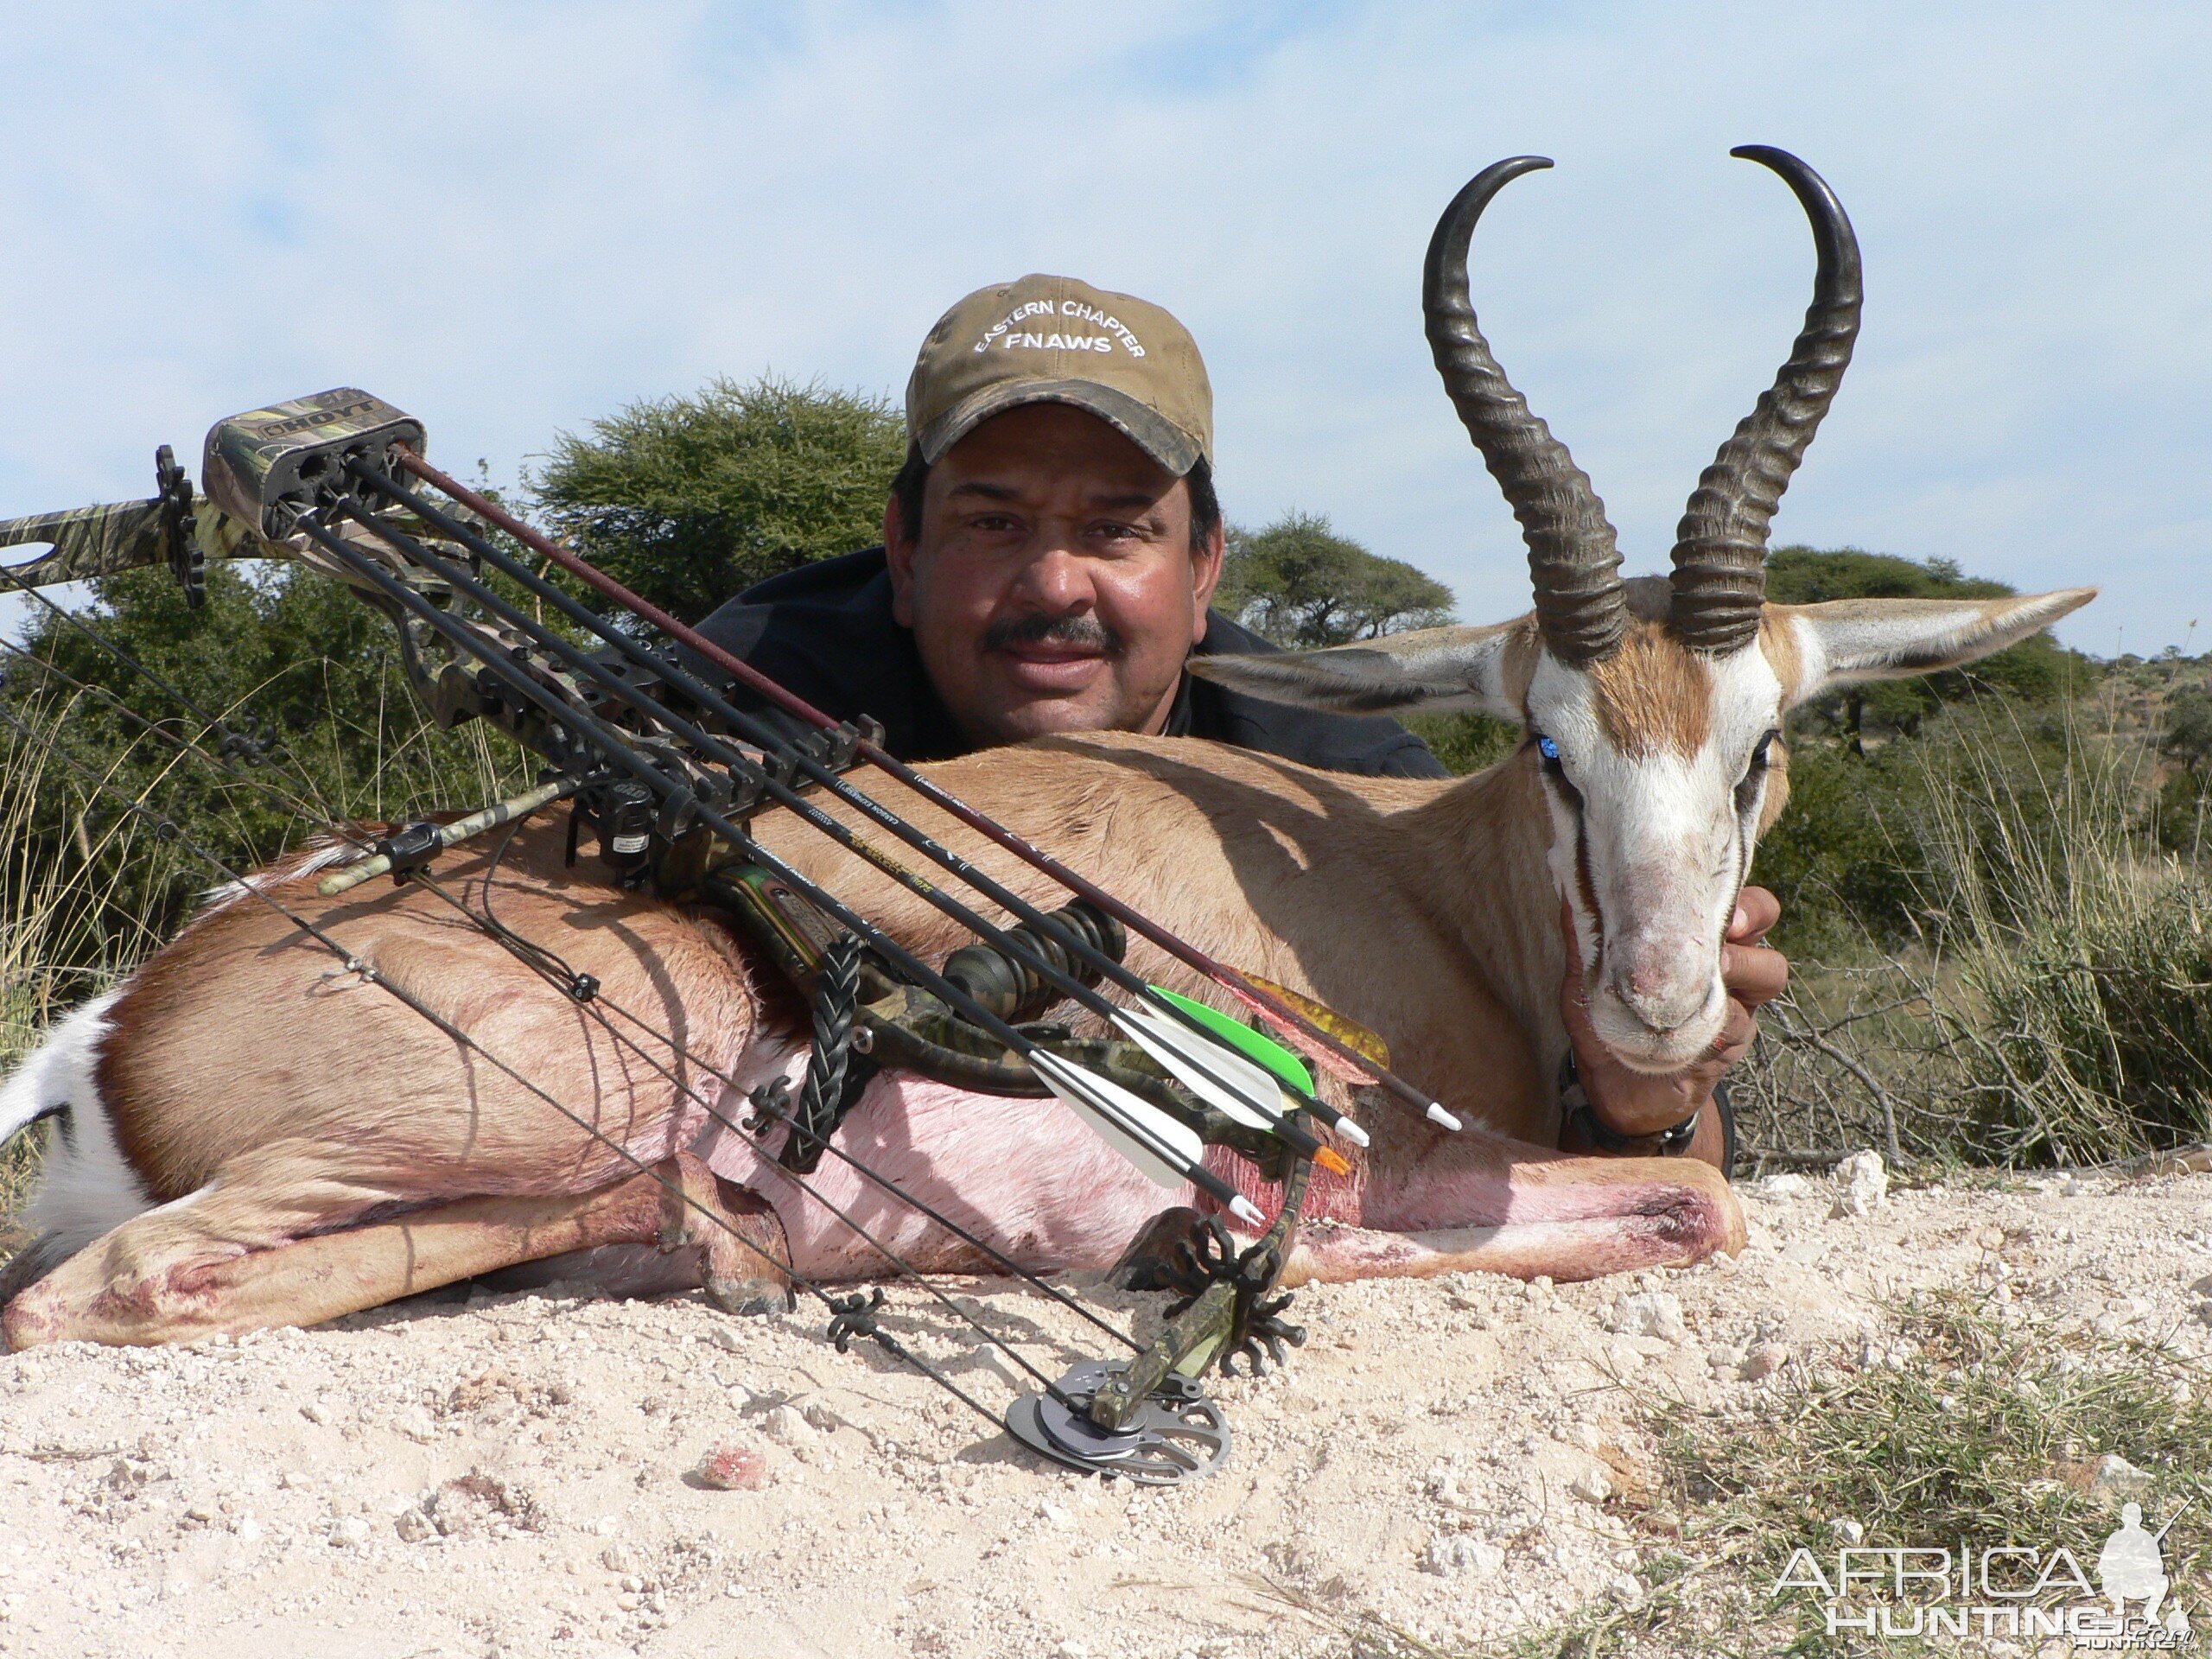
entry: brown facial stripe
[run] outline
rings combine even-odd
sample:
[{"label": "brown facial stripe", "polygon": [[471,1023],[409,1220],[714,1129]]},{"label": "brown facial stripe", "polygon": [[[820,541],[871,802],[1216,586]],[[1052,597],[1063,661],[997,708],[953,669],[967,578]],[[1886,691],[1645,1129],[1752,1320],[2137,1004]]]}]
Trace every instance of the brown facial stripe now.
[{"label": "brown facial stripe", "polygon": [[1768,773],[1757,830],[1762,838],[1778,819],[1786,805],[1789,790],[1789,753],[1786,742],[1778,737],[1770,745]]},{"label": "brown facial stripe", "polygon": [[[1576,883],[1585,913],[1589,918],[1596,950],[1592,968],[1602,965],[1605,950],[1602,913],[1597,899],[1589,861],[1589,850],[1585,817],[1580,797],[1569,785],[1576,839],[1574,862]],[[1581,964],[1569,963],[1568,972],[1577,971]]]},{"label": "brown facial stripe", "polygon": [[1602,728],[1621,753],[1634,760],[1666,753],[1687,756],[1698,753],[1710,736],[1712,685],[1710,671],[1703,659],[1656,625],[1644,624],[1633,630],[1618,652],[1590,670],[1596,710]]},{"label": "brown facial stripe", "polygon": [[1602,963],[1604,950],[1602,915],[1594,891],[1594,885],[1589,867],[1586,834],[1578,818],[1575,867],[1578,886],[1586,912],[1591,919],[1599,962]]},{"label": "brown facial stripe", "polygon": [[1780,685],[1782,707],[1787,709],[1798,700],[1804,677],[1804,664],[1795,630],[1786,612],[1769,605],[1763,618],[1758,638],[1760,648]]}]

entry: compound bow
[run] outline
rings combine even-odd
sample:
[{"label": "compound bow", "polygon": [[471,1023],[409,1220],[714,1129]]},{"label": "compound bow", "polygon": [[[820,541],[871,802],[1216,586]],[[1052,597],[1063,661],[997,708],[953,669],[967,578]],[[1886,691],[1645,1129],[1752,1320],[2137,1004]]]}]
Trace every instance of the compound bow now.
[{"label": "compound bow", "polygon": [[[1008,1431],[1040,1454],[1077,1469],[1167,1484],[1212,1471],[1227,1458],[1230,1430],[1198,1382],[1210,1364],[1259,1363],[1303,1335],[1280,1317],[1290,1298],[1274,1295],[1314,1164],[1345,1167],[1312,1123],[1365,1145],[1359,1126],[1322,1101],[1298,1058],[1250,1028],[1143,981],[1122,963],[1126,927],[1227,988],[1310,1058],[1458,1128],[1445,1109],[1390,1071],[1380,1042],[1350,1020],[1208,957],[886,753],[874,722],[834,721],[426,461],[423,424],[369,393],[340,388],[219,422],[206,442],[200,495],[163,445],[152,499],[0,521],[0,546],[46,542],[49,553],[0,574],[23,591],[166,563],[197,607],[207,559],[293,559],[340,581],[395,624],[404,675],[439,726],[486,721],[543,761],[534,788],[446,824],[416,822],[385,836],[321,883],[327,895],[381,874],[435,886],[434,861],[444,849],[568,798],[571,858],[588,825],[602,862],[626,885],[666,899],[715,904],[733,915],[813,1007],[815,1042],[799,1098],[781,1087],[756,1090],[743,1134],[786,1130],[778,1160],[802,1183],[826,1151],[945,1225],[955,1224],[833,1142],[832,1133],[874,1069],[895,1065],[984,1092],[1058,1097],[1162,1186],[1195,1185],[1260,1236],[1239,1253],[1217,1220],[1179,1246],[1157,1285],[1183,1292],[1158,1339],[1128,1361],[1088,1361],[1054,1382],[984,1331],[1043,1386],[1004,1414]],[[934,968],[755,841],[750,820],[778,807],[842,845],[971,931],[977,940]],[[849,781],[862,762],[887,772],[1077,895],[1059,911],[1043,912]],[[838,1299],[794,1274],[831,1310],[836,1345],[866,1334],[989,1417],[989,1412],[878,1325],[882,1293]],[[998,926],[821,805],[831,796],[1016,918]],[[514,551],[518,544],[565,570],[673,642],[658,649],[585,606]],[[1247,1156],[1284,1196],[1273,1223],[1202,1160],[1209,1145]],[[547,969],[547,954],[478,916],[474,919],[586,1005],[597,987]],[[957,1225],[1000,1265],[1136,1350],[1137,1344]],[[1083,1039],[1038,1018],[1063,1000],[1096,1017],[1108,1035]],[[493,579],[497,575],[568,622],[588,649],[520,607]],[[1118,1005],[1099,992],[1108,982],[1135,1000]],[[870,1237],[903,1275],[922,1276]]]}]

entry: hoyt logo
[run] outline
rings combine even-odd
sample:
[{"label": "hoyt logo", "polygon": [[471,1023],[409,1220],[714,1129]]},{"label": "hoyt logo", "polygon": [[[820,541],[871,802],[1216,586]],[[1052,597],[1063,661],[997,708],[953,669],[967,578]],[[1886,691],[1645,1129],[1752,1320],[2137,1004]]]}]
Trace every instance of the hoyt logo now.
[{"label": "hoyt logo", "polygon": [[1847,1546],[1828,1561],[1802,1548],[1794,1552],[1771,1591],[1808,1590],[1822,1599],[1827,1633],[1903,1637],[2068,1637],[2078,1651],[2182,1651],[2192,1631],[2188,1614],[2173,1597],[2161,1546],[2178,1512],[2154,1534],[2145,1528],[2140,1505],[2131,1502],[2123,1506],[2120,1527],[2106,1541],[2094,1562],[2094,1582],[2074,1553],[2063,1547],[2044,1550],[2017,1546],[1968,1548]]}]

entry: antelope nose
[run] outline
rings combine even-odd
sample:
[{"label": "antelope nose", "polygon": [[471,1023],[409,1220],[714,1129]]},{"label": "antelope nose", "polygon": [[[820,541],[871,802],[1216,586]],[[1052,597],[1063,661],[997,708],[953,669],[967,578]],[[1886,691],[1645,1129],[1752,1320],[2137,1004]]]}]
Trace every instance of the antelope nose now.
[{"label": "antelope nose", "polygon": [[1611,976],[1616,995],[1640,1021],[1656,1032],[1672,1031],[1688,1022],[1703,1008],[1708,995],[1710,975],[1695,945],[1688,941],[1644,940],[1634,942],[1621,954]]}]

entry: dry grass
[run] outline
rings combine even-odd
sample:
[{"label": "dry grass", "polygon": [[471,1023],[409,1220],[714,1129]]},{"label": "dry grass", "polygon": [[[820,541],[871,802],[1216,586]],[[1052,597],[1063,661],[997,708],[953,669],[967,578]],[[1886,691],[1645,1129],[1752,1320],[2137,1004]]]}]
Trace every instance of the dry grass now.
[{"label": "dry grass", "polygon": [[1916,893],[1921,937],[1908,950],[1887,954],[1867,938],[1829,963],[1802,963],[1791,993],[1769,1010],[1761,1045],[1739,1087],[1751,1147],[1771,1163],[1815,1162],[1865,1145],[1878,1147],[1896,1164],[2082,1166],[2212,1139],[2212,876],[2202,865],[2158,849],[2141,825],[2140,750],[2077,742],[2060,771],[2007,771],[1989,751],[1967,743],[1929,756],[1925,817],[1910,829],[1929,874]]},{"label": "dry grass", "polygon": [[1682,1548],[1735,1560],[1734,1577],[1756,1592],[1744,1605],[1767,1625],[1767,1650],[1830,1650],[1813,1592],[1766,1593],[1799,1547],[1833,1562],[1840,1521],[1856,1522],[1870,1547],[2015,1544],[2046,1552],[2062,1545],[2091,1563],[2112,1527],[2119,1496],[2097,1490],[2093,1479],[2103,1455],[2115,1452],[2147,1474],[2145,1513],[2174,1519],[2164,1556],[2178,1583],[2212,1553],[2212,1472],[2202,1465],[2212,1428],[2205,1370],[2158,1344],[2052,1332],[1961,1291],[1912,1299],[1897,1311],[1897,1338],[1875,1363],[1839,1356],[1803,1373],[1753,1410],[1674,1416],[1664,1440],[1685,1520]]},{"label": "dry grass", "polygon": [[2116,1452],[2149,1477],[2137,1496],[2158,1524],[2171,1520],[2164,1556],[2177,1583],[2189,1583],[2212,1551],[2212,1471],[2202,1467],[2212,1427],[2205,1370],[2159,1344],[2056,1332],[1966,1290],[1911,1298],[1891,1310],[1891,1332],[1878,1359],[1837,1351],[1796,1370],[1771,1395],[1719,1410],[1656,1408],[1652,1421],[1664,1471],[1647,1517],[1655,1535],[1638,1573],[1646,1592],[1636,1605],[1595,1601],[1564,1622],[1471,1649],[1440,1647],[1372,1613],[1269,1580],[1252,1580],[1255,1599],[1317,1627],[1332,1659],[1606,1659],[1610,1656],[1907,1655],[1936,1651],[1911,1638],[1855,1648],[1851,1636],[1831,1637],[1815,1593],[1773,1589],[1800,1547],[1833,1566],[1841,1521],[1858,1523],[1868,1548],[2014,1544],[2044,1554],[2062,1546],[2094,1565],[2120,1498],[2093,1479],[2103,1454]]},{"label": "dry grass", "polygon": [[[113,815],[97,834],[83,818],[73,840],[73,864],[41,863],[29,827],[41,791],[65,789],[73,783],[58,762],[51,739],[70,715],[73,698],[18,709],[27,730],[0,727],[0,846],[9,849],[0,855],[0,1076],[10,1070],[58,1014],[100,990],[155,942],[148,935],[112,942],[115,953],[86,965],[67,966],[61,939],[82,939],[110,906],[97,874],[143,850],[165,858],[172,849],[146,842],[131,815]],[[35,1130],[0,1146],[0,1263],[25,1240],[10,1223],[35,1180],[45,1137]]]}]

